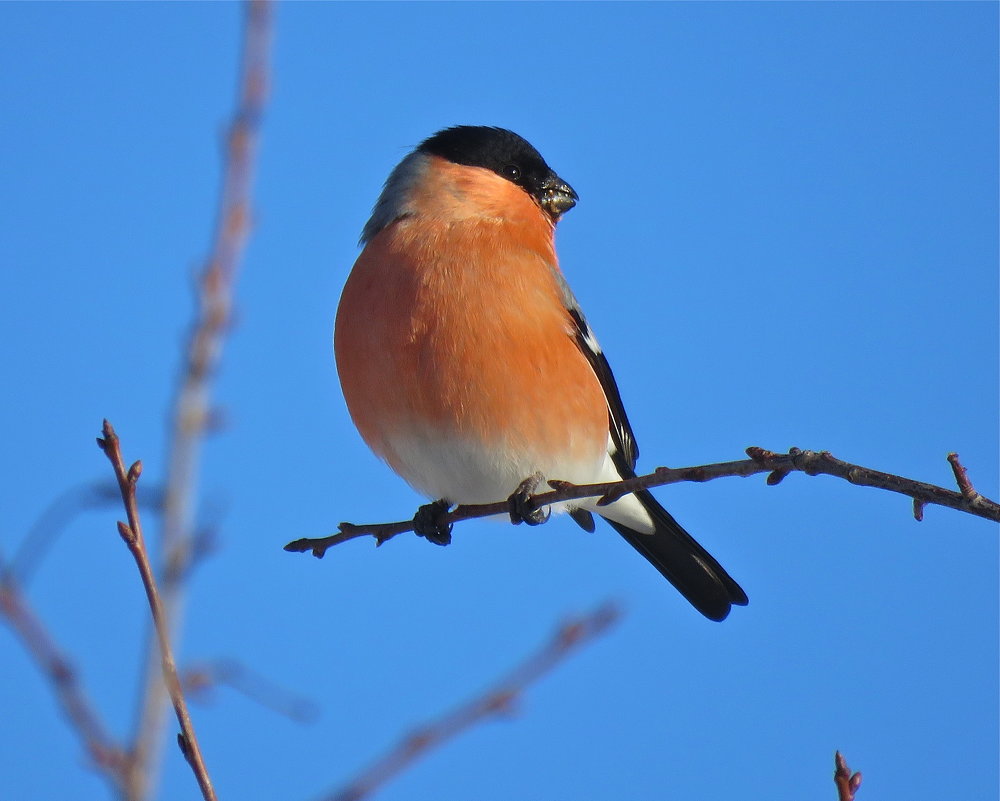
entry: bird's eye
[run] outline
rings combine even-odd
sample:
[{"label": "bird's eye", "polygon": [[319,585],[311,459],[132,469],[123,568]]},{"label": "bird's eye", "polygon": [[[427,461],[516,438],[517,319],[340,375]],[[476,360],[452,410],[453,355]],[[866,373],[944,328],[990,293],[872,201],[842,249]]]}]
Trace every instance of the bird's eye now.
[{"label": "bird's eye", "polygon": [[501,175],[510,180],[515,182],[520,179],[522,173],[520,167],[515,164],[506,164],[501,169]]}]

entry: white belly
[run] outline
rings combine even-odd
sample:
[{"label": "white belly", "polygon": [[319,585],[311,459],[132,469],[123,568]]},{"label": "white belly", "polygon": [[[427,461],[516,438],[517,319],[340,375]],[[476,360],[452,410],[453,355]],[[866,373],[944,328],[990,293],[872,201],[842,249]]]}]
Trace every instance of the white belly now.
[{"label": "white belly", "polygon": [[[545,480],[562,480],[580,484],[617,481],[621,480],[606,449],[588,463],[542,457],[531,453],[506,454],[500,449],[484,449],[481,443],[474,443],[438,434],[424,435],[392,436],[393,453],[390,464],[414,489],[432,499],[444,499],[454,504],[477,504],[501,501],[509,497],[525,479],[540,472]],[[599,508],[595,506],[596,498],[554,505],[551,511],[560,511],[567,506],[585,508],[630,526],[644,533],[653,533],[652,521],[634,496],[628,495],[613,504]],[[543,483],[537,491],[546,492],[549,488]]]}]

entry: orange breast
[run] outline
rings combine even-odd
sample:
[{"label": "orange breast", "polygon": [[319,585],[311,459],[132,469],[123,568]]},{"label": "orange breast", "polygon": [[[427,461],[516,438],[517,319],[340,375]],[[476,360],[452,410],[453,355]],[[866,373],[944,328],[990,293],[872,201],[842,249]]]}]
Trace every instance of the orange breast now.
[{"label": "orange breast", "polygon": [[543,217],[536,226],[513,221],[472,218],[459,221],[416,219],[398,221],[374,237],[356,263],[343,292],[335,330],[336,356],[344,394],[353,419],[367,444],[400,473],[393,440],[427,430],[495,450],[498,460],[544,470],[547,458],[600,464],[606,449],[609,415],[601,386],[575,343],[553,270],[555,262],[551,231]]}]

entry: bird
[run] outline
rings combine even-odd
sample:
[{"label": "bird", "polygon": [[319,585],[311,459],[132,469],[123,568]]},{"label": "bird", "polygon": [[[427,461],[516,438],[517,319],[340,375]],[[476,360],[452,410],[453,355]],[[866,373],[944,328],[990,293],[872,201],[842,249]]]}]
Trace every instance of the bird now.
[{"label": "bird", "polygon": [[[512,517],[535,525],[547,516],[524,502],[540,481],[607,482],[634,477],[639,451],[611,367],[561,270],[555,247],[555,226],[580,198],[526,139],[503,127],[459,125],[442,129],[419,144],[390,173],[361,233],[361,252],[347,278],[336,313],[334,343],[337,368],[348,411],[364,442],[399,476],[431,501],[414,516],[414,531],[441,545],[450,541],[450,527],[434,524],[440,512],[455,504],[489,503],[510,497]],[[747,605],[747,594],[646,489],[599,507],[594,498],[565,503],[573,520],[592,532],[595,512],[642,555],[707,619],[723,621],[734,605]]]}]

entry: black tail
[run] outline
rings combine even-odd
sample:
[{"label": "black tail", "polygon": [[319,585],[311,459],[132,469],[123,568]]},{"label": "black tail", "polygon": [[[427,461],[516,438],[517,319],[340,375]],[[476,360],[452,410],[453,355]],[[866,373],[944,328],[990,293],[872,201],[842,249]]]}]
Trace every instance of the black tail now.
[{"label": "black tail", "polygon": [[640,533],[609,519],[610,525],[669,580],[694,607],[709,619],[720,621],[727,617],[732,605],[748,605],[748,597],[741,587],[732,579],[715,559],[678,524],[674,518],[659,504],[649,491],[643,490],[634,494],[653,519],[656,529],[653,535]]}]

